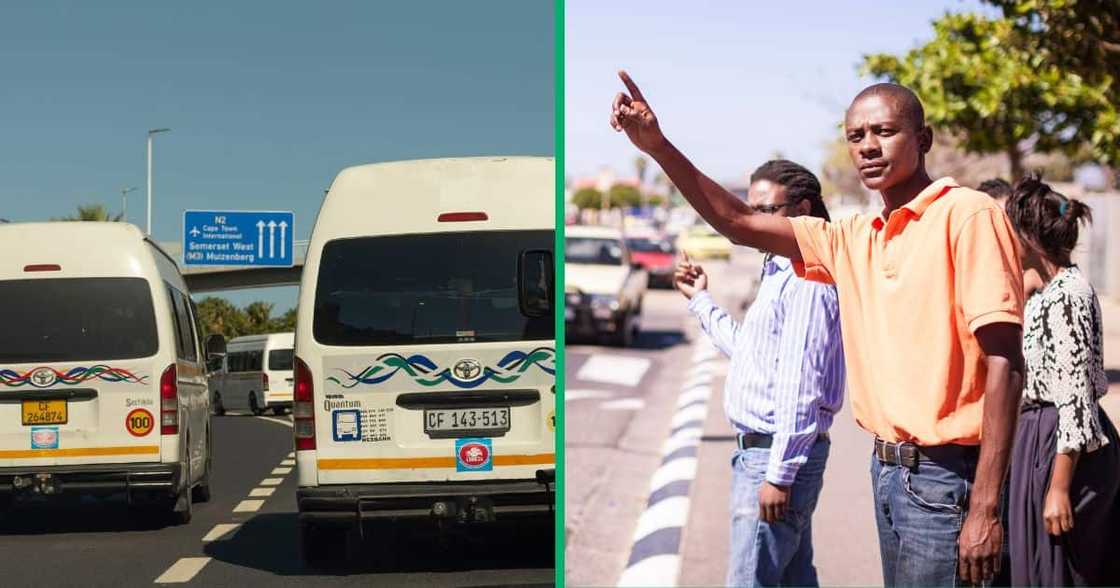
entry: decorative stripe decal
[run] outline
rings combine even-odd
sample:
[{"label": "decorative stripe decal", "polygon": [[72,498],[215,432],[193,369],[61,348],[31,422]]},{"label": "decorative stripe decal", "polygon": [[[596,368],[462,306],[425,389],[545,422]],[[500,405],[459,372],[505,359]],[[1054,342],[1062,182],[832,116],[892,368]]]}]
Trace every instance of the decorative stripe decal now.
[{"label": "decorative stripe decal", "polygon": [[403,372],[415,382],[428,388],[448,383],[463,389],[472,389],[490,380],[505,384],[514,382],[533,366],[550,375],[555,376],[555,352],[554,348],[540,347],[529,352],[515,351],[511,352],[498,361],[496,365],[483,367],[479,376],[473,379],[465,380],[456,377],[448,367],[441,368],[425,355],[417,354],[407,357],[394,353],[383,354],[371,365],[356,373],[338,369],[342,376],[327,376],[326,380],[348,389],[360,385],[373,385],[380,384]]},{"label": "decorative stripe decal", "polygon": [[0,459],[19,459],[52,457],[79,457],[125,455],[144,455],[160,453],[160,445],[147,445],[145,446],[126,446],[104,447],[45,449],[23,450],[0,450]]},{"label": "decorative stripe decal", "polygon": [[[319,459],[317,463],[319,469],[326,470],[344,470],[367,469],[377,470],[388,469],[428,469],[449,468],[453,469],[457,466],[455,457],[425,457],[423,458],[361,458]],[[498,455],[493,457],[493,463],[497,466],[535,465],[555,464],[555,453],[530,455]]]},{"label": "decorative stripe decal", "polygon": [[21,387],[25,385],[30,385],[37,388],[43,388],[55,385],[75,385],[92,379],[96,379],[112,383],[121,382],[139,384],[146,384],[149,376],[139,376],[123,368],[117,368],[102,364],[98,364],[88,367],[82,366],[76,367],[64,372],[48,366],[37,367],[21,374],[11,369],[0,369],[0,384],[9,387]]}]

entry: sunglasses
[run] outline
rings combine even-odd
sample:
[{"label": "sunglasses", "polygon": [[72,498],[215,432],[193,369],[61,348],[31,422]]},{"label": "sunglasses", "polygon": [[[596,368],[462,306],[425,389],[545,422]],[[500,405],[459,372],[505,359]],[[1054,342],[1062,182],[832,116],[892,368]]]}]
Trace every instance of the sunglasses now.
[{"label": "sunglasses", "polygon": [[785,203],[766,205],[748,205],[749,209],[756,213],[769,214],[775,213],[783,208],[791,206],[795,206],[799,202],[787,202]]}]

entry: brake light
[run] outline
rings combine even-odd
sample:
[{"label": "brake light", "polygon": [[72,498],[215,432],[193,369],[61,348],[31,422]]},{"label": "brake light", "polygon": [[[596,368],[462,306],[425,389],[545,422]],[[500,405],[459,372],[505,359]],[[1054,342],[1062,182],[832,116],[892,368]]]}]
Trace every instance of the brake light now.
[{"label": "brake light", "polygon": [[175,364],[170,364],[163,372],[160,378],[161,420],[161,435],[173,435],[178,434],[179,426],[178,400],[177,393],[177,369]]},{"label": "brake light", "polygon": [[488,215],[484,212],[455,212],[453,213],[442,213],[437,218],[437,222],[458,222],[481,221],[488,221]]},{"label": "brake light", "polygon": [[296,450],[316,450],[314,414],[314,402],[313,385],[310,370],[302,359],[294,357],[294,377],[293,400],[293,427]]},{"label": "brake light", "polygon": [[25,272],[54,271],[61,271],[61,266],[57,264],[30,264],[32,265],[27,265],[23,268]]},{"label": "brake light", "polygon": [[261,385],[262,387],[262,391],[269,391],[269,379],[267,373],[261,373],[262,381]]}]

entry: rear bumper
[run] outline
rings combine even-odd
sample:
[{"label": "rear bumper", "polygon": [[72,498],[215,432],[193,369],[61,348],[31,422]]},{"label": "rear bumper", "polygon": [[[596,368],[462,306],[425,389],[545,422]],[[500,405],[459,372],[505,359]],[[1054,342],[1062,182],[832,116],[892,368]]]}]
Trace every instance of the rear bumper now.
[{"label": "rear bumper", "polygon": [[323,486],[298,488],[297,495],[300,521],[304,523],[351,525],[357,522],[378,519],[446,519],[457,522],[485,522],[491,520],[530,517],[552,517],[555,509],[555,469],[538,470],[536,480],[496,480],[473,482],[400,483]]},{"label": "rear bumper", "polygon": [[126,492],[130,495],[142,493],[153,496],[176,496],[183,483],[181,464],[146,463],[142,464],[121,464],[21,467],[0,468],[0,496],[29,495],[56,495],[66,493],[107,494]]}]

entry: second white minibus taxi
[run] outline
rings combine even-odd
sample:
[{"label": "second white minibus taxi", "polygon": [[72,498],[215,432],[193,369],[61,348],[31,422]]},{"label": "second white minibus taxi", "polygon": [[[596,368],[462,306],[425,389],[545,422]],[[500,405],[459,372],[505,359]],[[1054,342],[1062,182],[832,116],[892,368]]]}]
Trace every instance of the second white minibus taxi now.
[{"label": "second white minibus taxi", "polygon": [[314,228],[302,276],[296,334],[295,384],[293,409],[302,553],[309,564],[344,553],[361,536],[364,522],[433,517],[449,525],[523,516],[553,517],[555,468],[554,217],[554,163],[551,158],[491,157],[396,162],[343,169],[327,193]]},{"label": "second white minibus taxi", "polygon": [[227,344],[227,352],[221,363],[221,368],[210,377],[210,386],[215,414],[224,414],[228,410],[244,410],[258,416],[266,410],[272,410],[275,415],[282,415],[292,402],[294,332],[242,336],[232,339]]}]

